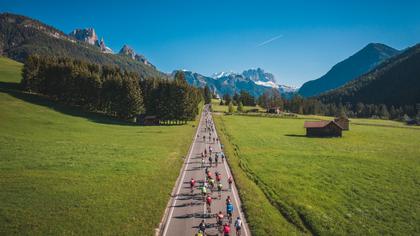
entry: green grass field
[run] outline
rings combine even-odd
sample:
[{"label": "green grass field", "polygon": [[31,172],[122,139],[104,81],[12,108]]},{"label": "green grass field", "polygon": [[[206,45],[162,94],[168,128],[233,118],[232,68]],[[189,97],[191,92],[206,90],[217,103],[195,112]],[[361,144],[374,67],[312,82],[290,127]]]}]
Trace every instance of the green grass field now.
[{"label": "green grass field", "polygon": [[[218,131],[226,145],[226,151],[238,185],[245,210],[254,235],[277,235],[304,234],[327,235],[420,235],[420,129],[410,128],[399,123],[390,121],[351,120],[358,125],[351,125],[351,130],[343,133],[343,138],[306,138],[303,126],[304,119],[279,119],[233,115],[229,116],[217,115],[215,118]],[[378,123],[390,126],[374,126]]]},{"label": "green grass field", "polygon": [[[216,99],[212,99],[212,108],[214,112],[228,112],[228,106],[226,105],[220,105],[220,100]],[[254,107],[252,106],[244,106],[244,111],[248,111],[254,109],[258,109],[260,111],[266,111],[258,105]],[[237,109],[237,106],[234,106],[234,110],[236,113]]]},{"label": "green grass field", "polygon": [[158,226],[183,161],[182,157],[187,153],[195,129],[192,123],[182,126],[142,127],[114,121],[99,115],[86,113],[55,104],[36,96],[10,90],[20,79],[20,70],[22,65],[4,58],[0,58],[0,227],[0,235],[154,235],[154,228]]}]

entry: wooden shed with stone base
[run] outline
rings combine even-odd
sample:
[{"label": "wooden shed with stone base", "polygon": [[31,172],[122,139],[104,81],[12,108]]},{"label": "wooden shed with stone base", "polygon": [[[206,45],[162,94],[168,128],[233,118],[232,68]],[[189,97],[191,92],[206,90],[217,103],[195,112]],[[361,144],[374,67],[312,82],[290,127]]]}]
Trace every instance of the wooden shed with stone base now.
[{"label": "wooden shed with stone base", "polygon": [[340,125],[334,121],[306,121],[304,124],[304,128],[306,128],[306,136],[309,137],[341,137],[343,128]]}]

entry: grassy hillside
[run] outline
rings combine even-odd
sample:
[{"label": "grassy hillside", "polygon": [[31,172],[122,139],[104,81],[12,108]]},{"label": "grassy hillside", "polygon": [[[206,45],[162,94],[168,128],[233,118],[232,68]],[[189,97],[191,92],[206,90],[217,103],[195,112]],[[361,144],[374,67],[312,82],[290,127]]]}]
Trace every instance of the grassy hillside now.
[{"label": "grassy hillside", "polygon": [[327,91],[337,88],[354,79],[368,72],[377,66],[377,65],[391,57],[397,55],[400,51],[386,45],[378,43],[370,43],[362,49],[351,56],[335,65],[324,75],[318,79],[312,80],[305,83],[302,86],[299,90],[299,94],[305,97],[315,96]]},{"label": "grassy hillside", "polygon": [[320,95],[319,98],[324,103],[337,103],[348,104],[346,103],[356,104],[360,102],[367,104],[382,104],[398,106],[409,105],[414,105],[420,102],[420,80],[419,76],[420,72],[420,43],[407,49],[402,53],[388,60],[381,64],[373,70],[363,75],[358,78],[347,83],[341,87],[330,91]]},{"label": "grassy hillside", "polygon": [[87,43],[77,41],[54,27],[47,25],[37,20],[24,16],[6,13],[0,14],[0,50],[1,54],[13,59],[21,62],[25,61],[28,56],[36,54],[41,56],[54,57],[67,57],[80,60],[102,65],[106,65],[117,66],[125,70],[136,72],[143,78],[152,77],[167,77],[165,75],[154,68],[143,63],[125,56],[102,53],[97,47],[86,44]]},{"label": "grassy hillside", "polygon": [[[351,125],[351,131],[345,132],[342,138],[306,138],[302,119],[278,119],[243,116],[215,116],[217,128],[223,135],[222,140],[228,141],[226,148],[252,229],[255,235],[303,233],[321,235],[418,235],[420,231],[420,174],[420,130],[387,123],[390,127],[371,125],[376,121],[353,120],[357,125]],[[262,222],[277,222],[268,227]]]},{"label": "grassy hillside", "polygon": [[44,235],[85,234],[98,235],[152,235],[160,220],[182,163],[182,158],[186,153],[195,130],[191,125],[159,127],[143,127],[117,122],[97,115],[76,111],[47,101],[41,98],[10,90],[8,85],[20,79],[20,64],[4,58],[0,58],[0,142],[0,235],[25,235],[29,234]]}]

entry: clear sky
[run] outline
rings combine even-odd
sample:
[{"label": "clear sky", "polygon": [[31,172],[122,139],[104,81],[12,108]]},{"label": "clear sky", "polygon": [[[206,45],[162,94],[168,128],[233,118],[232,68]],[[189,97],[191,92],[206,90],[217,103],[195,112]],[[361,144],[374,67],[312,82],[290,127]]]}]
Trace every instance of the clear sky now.
[{"label": "clear sky", "polygon": [[233,71],[240,72],[246,69],[260,67],[275,75],[279,83],[288,85],[299,86],[306,81],[320,77],[339,61],[346,58],[370,42],[381,42],[398,49],[402,49],[420,42],[420,1],[360,1],[356,0],[350,1],[245,1],[192,0],[164,1],[159,0],[141,1],[92,1],[88,0],[78,1],[47,1],[0,0],[0,11],[25,15],[38,19],[67,33],[76,28],[94,27],[100,37],[103,36],[108,46],[118,52],[124,43],[132,46],[139,53],[143,54],[162,71],[169,72],[175,69],[188,69],[206,75],[221,71]]}]

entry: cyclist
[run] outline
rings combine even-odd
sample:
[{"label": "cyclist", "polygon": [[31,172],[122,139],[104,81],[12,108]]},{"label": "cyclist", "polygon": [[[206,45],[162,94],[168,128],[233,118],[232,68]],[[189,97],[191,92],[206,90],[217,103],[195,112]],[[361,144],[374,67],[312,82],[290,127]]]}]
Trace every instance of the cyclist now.
[{"label": "cyclist", "polygon": [[193,193],[194,187],[196,182],[193,177],[192,179],[191,177],[190,183],[191,193]]},{"label": "cyclist", "polygon": [[223,187],[221,182],[219,182],[217,187],[218,189],[218,193],[219,199],[221,199],[221,195],[222,187]]},{"label": "cyclist", "polygon": [[215,182],[213,178],[212,177],[209,181],[210,186],[212,191],[213,191],[214,186]]},{"label": "cyclist", "polygon": [[201,188],[201,192],[203,199],[204,202],[205,197],[207,194],[207,188],[203,185]]},{"label": "cyclist", "polygon": [[205,142],[206,138],[204,134],[203,137],[203,142]]},{"label": "cyclist", "polygon": [[224,163],[225,156],[224,153],[221,153],[222,164],[223,163]]},{"label": "cyclist", "polygon": [[215,158],[216,168],[218,165],[218,161],[219,155],[220,154],[216,153]]},{"label": "cyclist", "polygon": [[232,203],[228,203],[226,206],[226,211],[228,216],[229,222],[230,224],[232,220],[233,207],[233,204]]},{"label": "cyclist", "polygon": [[213,143],[215,143],[215,138],[213,136]]},{"label": "cyclist", "polygon": [[227,206],[230,202],[231,204],[231,200],[230,196],[227,196],[226,200],[226,204]]},{"label": "cyclist", "polygon": [[234,224],[236,231],[236,235],[239,236],[241,231],[242,223],[242,222],[239,216],[238,216]]},{"label": "cyclist", "polygon": [[204,232],[202,233],[204,234],[206,229],[206,225],[204,220],[202,220],[198,227],[200,231]]},{"label": "cyclist", "polygon": [[203,156],[201,159],[201,167],[204,167],[205,165],[205,160]]},{"label": "cyclist", "polygon": [[211,208],[212,198],[209,194],[206,199],[207,210],[210,214],[211,212]]},{"label": "cyclist", "polygon": [[225,223],[223,228],[223,232],[224,236],[229,236],[230,232],[230,225],[229,227],[228,223]]},{"label": "cyclist", "polygon": [[233,182],[233,180],[232,176],[229,176],[228,180],[229,186],[229,190],[231,190],[231,186]]},{"label": "cyclist", "polygon": [[209,157],[210,168],[212,165],[213,159],[211,155]]},{"label": "cyclist", "polygon": [[223,225],[224,214],[223,216],[222,211],[218,211],[220,212],[216,215],[216,220],[218,225],[221,226]]},{"label": "cyclist", "polygon": [[216,176],[217,183],[218,181],[220,184],[221,180],[221,174],[217,175]]}]

